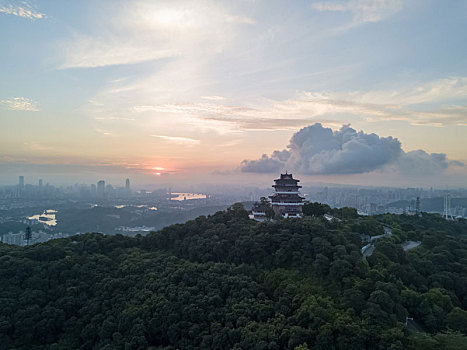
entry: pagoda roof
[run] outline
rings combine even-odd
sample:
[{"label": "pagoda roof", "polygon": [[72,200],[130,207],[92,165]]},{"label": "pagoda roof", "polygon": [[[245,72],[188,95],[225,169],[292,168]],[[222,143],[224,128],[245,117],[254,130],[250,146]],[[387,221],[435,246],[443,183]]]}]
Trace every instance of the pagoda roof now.
[{"label": "pagoda roof", "polygon": [[304,200],[306,198],[296,194],[287,195],[281,194],[282,195],[276,194],[272,194],[274,195],[270,195],[269,198],[274,199],[281,199],[285,200],[294,199],[300,199]]},{"label": "pagoda roof", "polygon": [[290,180],[295,182],[299,182],[301,180],[294,179],[292,174],[288,174],[287,172],[284,174],[280,173],[280,178],[278,179],[273,180],[275,181],[279,181]]}]

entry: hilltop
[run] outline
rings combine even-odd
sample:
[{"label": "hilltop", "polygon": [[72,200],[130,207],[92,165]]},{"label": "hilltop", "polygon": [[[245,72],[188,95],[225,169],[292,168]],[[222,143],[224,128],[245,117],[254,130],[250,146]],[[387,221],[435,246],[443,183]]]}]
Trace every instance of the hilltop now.
[{"label": "hilltop", "polygon": [[[467,221],[448,222],[435,215],[424,214],[420,217],[387,215],[360,217],[350,208],[334,210],[330,213],[341,220],[328,220],[320,215],[261,223],[250,220],[242,205],[236,204],[227,210],[168,227],[143,237],[107,236],[91,233],[22,248],[0,244],[0,343],[3,349],[311,349],[465,349],[467,337]],[[392,236],[379,239],[373,254],[364,260],[361,255],[362,235],[374,236],[383,233],[383,225],[392,227]],[[407,240],[421,241],[421,245],[407,252],[400,245]],[[414,318],[406,327],[406,317]]]}]

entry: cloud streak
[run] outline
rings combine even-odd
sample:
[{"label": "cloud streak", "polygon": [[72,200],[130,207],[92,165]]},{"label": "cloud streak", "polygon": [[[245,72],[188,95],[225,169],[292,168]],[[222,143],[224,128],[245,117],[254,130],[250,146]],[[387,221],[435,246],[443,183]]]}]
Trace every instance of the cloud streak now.
[{"label": "cloud streak", "polygon": [[42,13],[36,11],[36,9],[25,1],[23,1],[16,3],[4,4],[0,4],[0,13],[16,16],[33,20],[46,18],[46,15]]},{"label": "cloud streak", "polygon": [[96,25],[95,33],[89,35],[75,34],[73,39],[62,43],[60,50],[61,61],[58,65],[59,69],[80,68],[89,68],[133,64],[162,59],[178,59],[187,55],[212,55],[221,52],[228,41],[233,26],[254,24],[254,20],[248,17],[232,15],[223,10],[219,4],[207,2],[180,6],[177,2],[165,2],[135,1],[123,9],[113,8],[111,15],[107,16],[103,23]]},{"label": "cloud streak", "polygon": [[467,77],[451,77],[421,84],[408,86],[393,90],[355,91],[344,93],[320,92],[300,92],[293,98],[281,101],[268,100],[263,105],[245,106],[223,104],[224,99],[208,98],[209,103],[203,102],[168,104],[141,105],[132,107],[132,112],[137,113],[149,112],[174,114],[181,116],[189,116],[198,120],[213,121],[228,124],[234,130],[263,130],[294,129],[308,125],[314,122],[320,122],[335,126],[342,124],[338,121],[340,115],[346,116],[353,115],[371,122],[394,120],[407,122],[413,125],[430,125],[434,126],[453,125],[467,125],[467,102],[465,98],[467,94]]},{"label": "cloud streak", "polygon": [[34,101],[30,99],[23,97],[15,97],[8,99],[4,100],[0,100],[1,104],[6,106],[8,110],[19,111],[39,111],[38,104]]},{"label": "cloud streak", "polygon": [[106,39],[97,39],[80,35],[76,35],[71,44],[64,45],[65,59],[63,63],[59,65],[59,69],[80,68],[92,68],[116,65],[133,64],[154,60],[176,56],[177,52],[170,49],[156,49],[150,45],[144,47],[139,45],[135,45],[131,40],[120,43],[117,37]]},{"label": "cloud streak", "polygon": [[178,137],[173,136],[157,135],[150,135],[153,137],[161,139],[170,143],[178,144],[183,145],[190,146],[194,146],[200,144],[200,140],[195,139],[186,137],[182,137],[176,136]]},{"label": "cloud streak", "polygon": [[253,25],[256,23],[255,20],[249,17],[243,16],[237,16],[226,14],[224,17],[227,22],[231,23],[248,24]]},{"label": "cloud streak", "polygon": [[318,2],[313,4],[314,9],[321,12],[335,12],[350,13],[352,16],[352,25],[356,25],[364,23],[373,23],[378,22],[402,9],[403,4],[402,0],[342,0],[340,1],[334,1]]}]

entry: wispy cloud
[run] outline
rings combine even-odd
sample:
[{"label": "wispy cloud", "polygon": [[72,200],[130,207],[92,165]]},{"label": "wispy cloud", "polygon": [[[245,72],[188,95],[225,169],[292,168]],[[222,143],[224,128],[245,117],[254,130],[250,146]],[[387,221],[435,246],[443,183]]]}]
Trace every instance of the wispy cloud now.
[{"label": "wispy cloud", "polygon": [[238,106],[233,106],[217,104],[203,103],[187,103],[185,104],[182,103],[178,104],[160,104],[150,105],[134,106],[133,109],[136,112],[146,112],[150,111],[157,112],[170,113],[199,114],[219,114],[228,116],[233,115],[242,115],[249,116],[254,109],[246,107]]},{"label": "wispy cloud", "polygon": [[46,18],[46,15],[37,11],[32,5],[25,1],[18,2],[7,4],[0,3],[0,13],[2,13],[21,17],[26,18],[33,20],[38,19],[42,19]]},{"label": "wispy cloud", "polygon": [[338,126],[343,123],[338,116],[348,117],[352,115],[370,122],[385,120],[396,120],[405,121],[413,125],[427,124],[435,126],[448,125],[467,125],[467,99],[467,77],[452,77],[428,82],[424,84],[406,86],[395,89],[368,91],[354,91],[341,93],[325,92],[300,92],[293,98],[281,101],[269,100],[253,107],[249,106],[223,105],[214,100],[210,103],[187,103],[144,105],[131,107],[134,113],[150,112],[175,114],[182,118],[187,116],[203,121],[213,121],[228,124],[232,130],[264,130],[293,129],[317,122],[323,123],[329,126]]},{"label": "wispy cloud", "polygon": [[200,98],[207,100],[214,101],[218,101],[225,100],[225,97],[219,96],[215,96],[216,95],[212,96],[203,96]]},{"label": "wispy cloud", "polygon": [[29,151],[46,151],[53,150],[53,147],[45,145],[41,143],[35,142],[25,142],[24,144],[25,148]]},{"label": "wispy cloud", "polygon": [[144,46],[136,44],[131,40],[120,41],[117,37],[98,39],[91,37],[80,35],[76,35],[74,39],[63,46],[63,52],[65,52],[64,62],[58,66],[61,69],[76,68],[88,68],[141,63],[147,61],[171,57],[177,55],[176,50],[166,49],[158,49],[151,45]]},{"label": "wispy cloud", "polygon": [[[254,130],[276,130],[280,129],[284,130],[293,129],[310,124],[312,122],[322,122],[328,125],[334,125],[339,126],[342,122],[324,119],[316,119],[309,115],[304,115],[298,111],[288,111],[277,102],[274,107],[266,106],[256,108],[208,103],[188,103],[186,104],[166,104],[139,106],[135,106],[132,110],[137,113],[150,112],[175,114],[177,119],[189,117],[201,124],[203,121],[207,123],[213,122],[212,127],[220,132],[218,125],[219,123],[228,124],[229,131]],[[224,129],[223,133],[227,132]]]},{"label": "wispy cloud", "polygon": [[318,11],[340,12],[352,14],[352,23],[348,26],[355,26],[364,23],[373,22],[378,22],[402,9],[403,4],[403,0],[343,0],[339,1],[325,1],[314,3],[313,8]]},{"label": "wispy cloud", "polygon": [[23,97],[15,97],[8,99],[4,100],[0,100],[0,104],[4,105],[6,106],[8,110],[21,111],[39,111],[38,104],[34,101],[30,99]]},{"label": "wispy cloud", "polygon": [[363,93],[361,92],[350,93],[349,96],[358,101],[372,101],[379,104],[385,103],[388,104],[414,105],[414,104],[429,103],[459,99],[466,100],[467,92],[467,77],[450,77],[427,82],[423,84],[413,84],[399,87],[392,90],[376,90]]},{"label": "wispy cloud", "polygon": [[108,121],[120,120],[123,121],[134,121],[137,119],[133,118],[117,117],[110,116],[108,117],[95,117],[95,120]]},{"label": "wispy cloud", "polygon": [[[88,26],[96,33],[86,34],[76,33],[72,39],[59,46],[61,61],[58,65],[59,69],[97,67],[132,64],[167,58],[178,58],[188,55],[212,55],[222,51],[231,36],[231,27],[236,24],[254,24],[251,18],[231,15],[221,8],[220,4],[207,2],[180,6],[173,2],[163,2],[135,1],[129,6],[112,8],[103,23]],[[106,30],[102,31],[104,25]]]},{"label": "wispy cloud", "polygon": [[242,141],[243,140],[237,139],[231,141],[223,143],[217,145],[217,147],[226,148],[238,146]]},{"label": "wispy cloud", "polygon": [[227,22],[232,23],[250,24],[251,25],[257,23],[251,18],[243,16],[239,16],[229,15],[228,14],[224,16],[224,17]]},{"label": "wispy cloud", "polygon": [[447,125],[467,125],[466,111],[467,107],[467,77],[451,77],[428,82],[424,84],[412,84],[395,89],[368,91],[356,91],[345,93],[320,93],[304,92],[299,94],[299,98],[280,104],[283,109],[307,112],[313,115],[340,114],[351,114],[361,116],[370,122],[382,120],[402,120],[414,125],[427,124],[438,126]]},{"label": "wispy cloud", "polygon": [[150,135],[153,137],[161,139],[166,141],[172,143],[189,146],[194,146],[200,144],[200,140],[195,139],[186,137],[159,135]]},{"label": "wispy cloud", "polygon": [[95,131],[100,134],[106,136],[115,136],[114,133],[110,132],[111,131],[101,129],[99,128],[95,128]]},{"label": "wispy cloud", "polygon": [[338,126],[342,124],[340,121],[322,118],[308,118],[299,116],[296,118],[236,118],[234,117],[226,118],[222,116],[213,116],[209,117],[205,117],[202,119],[213,121],[222,122],[231,124],[231,129],[246,130],[254,130],[258,131],[263,130],[293,130],[310,124],[311,123],[317,122],[325,124],[329,126]]}]

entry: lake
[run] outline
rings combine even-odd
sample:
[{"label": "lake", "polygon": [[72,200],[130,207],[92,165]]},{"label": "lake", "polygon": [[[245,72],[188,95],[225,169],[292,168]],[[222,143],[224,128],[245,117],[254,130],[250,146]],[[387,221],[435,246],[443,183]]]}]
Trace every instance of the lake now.
[{"label": "lake", "polygon": [[171,194],[176,196],[174,197],[172,197],[171,200],[181,201],[185,200],[200,199],[205,199],[207,195],[203,194],[191,193],[173,193]]},{"label": "lake", "polygon": [[41,223],[45,224],[49,226],[55,226],[57,225],[56,216],[57,211],[52,209],[44,210],[43,214],[39,214],[28,217],[28,219],[32,220],[36,220]]}]

